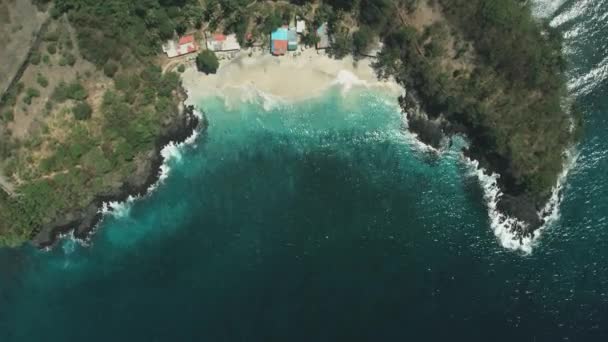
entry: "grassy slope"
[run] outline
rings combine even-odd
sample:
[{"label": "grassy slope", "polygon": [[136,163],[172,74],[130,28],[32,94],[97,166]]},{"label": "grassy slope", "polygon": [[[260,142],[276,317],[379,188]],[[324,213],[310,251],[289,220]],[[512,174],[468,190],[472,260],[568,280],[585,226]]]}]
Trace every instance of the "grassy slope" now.
[{"label": "grassy slope", "polygon": [[[9,198],[3,194],[0,198],[0,244],[16,245],[26,240],[41,226],[62,218],[69,211],[87,206],[95,195],[119,186],[137,168],[137,162],[151,150],[163,123],[177,111],[179,76],[173,72],[161,73],[161,69],[153,63],[163,37],[161,30],[163,23],[171,36],[177,23],[184,25],[189,20],[184,11],[187,7],[178,8],[162,7],[156,0],[146,2],[144,9],[127,0],[99,1],[57,0],[54,12],[57,29],[64,27],[64,13],[75,31],[62,30],[57,36],[54,29],[48,32],[50,36],[40,49],[41,62],[27,67],[45,76],[50,84],[43,88],[36,77],[22,78],[22,85],[8,101],[0,105],[2,113],[12,113],[2,120],[2,129],[12,134],[2,138],[3,164],[4,171],[17,185],[18,197]],[[86,104],[92,108],[92,116],[84,120],[76,120],[73,108],[78,104]],[[16,123],[34,121],[19,137],[16,133]],[[49,70],[60,71],[65,68],[65,78],[50,77]],[[40,95],[27,100],[29,88],[36,88]],[[63,60],[68,53],[75,57],[74,65],[70,66]],[[85,65],[79,72],[70,73],[73,69]],[[55,45],[54,53],[50,53],[49,46]],[[151,17],[162,22],[152,23]]]},{"label": "grassy slope", "polygon": [[[4,143],[4,148],[21,183],[18,201],[0,197],[0,240],[11,243],[22,242],[39,225],[60,215],[70,206],[86,203],[92,196],[131,172],[138,155],[149,149],[165,113],[175,107],[173,92],[179,81],[176,74],[162,75],[150,60],[158,51],[159,41],[202,21],[210,21],[210,29],[221,28],[242,34],[249,30],[263,37],[268,30],[289,20],[292,14],[299,13],[314,22],[328,21],[339,41],[334,47],[334,55],[340,56],[351,51],[353,30],[365,29],[369,32],[358,37],[357,47],[365,46],[365,39],[376,34],[383,38],[386,47],[377,62],[380,74],[393,75],[408,89],[415,89],[431,116],[445,118],[452,129],[463,128],[471,139],[471,153],[491,169],[500,172],[505,190],[512,195],[531,197],[536,205],[545,200],[562,167],[563,151],[575,139],[569,130],[570,116],[562,110],[561,102],[565,92],[563,72],[565,64],[561,54],[559,36],[531,18],[530,9],[517,0],[364,0],[353,1],[328,0],[321,6],[318,1],[296,0],[300,7],[274,2],[255,2],[251,8],[246,0],[207,0],[208,7],[202,11],[197,0],[152,0],[133,2],[125,0],[57,0],[54,15],[66,13],[75,29],[80,55],[100,70],[117,71],[108,90],[97,93],[86,87],[94,114],[90,121],[82,122],[71,119],[69,110],[58,111],[60,126],[70,128],[49,144],[50,139],[33,136],[19,144],[19,157],[9,154],[14,145]],[[68,108],[75,101],[67,95]],[[439,14],[423,10],[438,9]],[[81,82],[87,84],[86,76]]]},{"label": "grassy slope", "polygon": [[[549,27],[532,18],[529,7],[515,0],[438,0],[442,19],[434,25],[418,28],[408,16],[415,12],[399,6],[403,21],[394,26],[386,39],[386,48],[379,62],[380,71],[395,75],[409,89],[415,89],[430,117],[444,117],[454,128],[465,129],[471,141],[471,154],[488,168],[501,174],[501,182],[506,193],[531,199],[532,205],[540,206],[546,200],[562,169],[564,150],[574,142],[574,133],[570,131],[571,117],[561,106],[566,93],[564,76],[565,62],[561,53],[561,37]],[[422,1],[401,1],[414,3],[416,8],[425,5]]]}]

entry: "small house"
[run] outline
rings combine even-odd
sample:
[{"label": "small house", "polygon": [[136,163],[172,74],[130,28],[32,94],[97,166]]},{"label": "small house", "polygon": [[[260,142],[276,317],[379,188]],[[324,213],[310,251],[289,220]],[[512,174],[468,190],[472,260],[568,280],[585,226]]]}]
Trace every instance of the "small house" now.
[{"label": "small house", "polygon": [[298,34],[302,34],[305,32],[306,28],[306,24],[305,20],[297,20],[296,23],[296,31]]},{"label": "small house", "polygon": [[169,58],[181,56],[198,51],[198,46],[193,35],[187,35],[180,38],[177,43],[172,40],[168,40],[162,47],[163,52],[165,52]]},{"label": "small house", "polygon": [[271,33],[271,53],[276,56],[284,55],[288,50],[288,44],[289,46],[288,37],[288,29],[284,27],[280,27]]},{"label": "small house", "polygon": [[287,33],[288,43],[288,51],[293,51],[297,50],[298,42],[298,36],[296,31],[295,28],[293,29],[289,29]]},{"label": "small house", "polygon": [[217,52],[224,52],[237,51],[241,48],[237,38],[235,34],[226,35],[217,33],[216,34],[208,35],[207,40],[207,48],[212,51]]},{"label": "small house", "polygon": [[316,48],[320,50],[322,49],[326,49],[330,47],[330,40],[327,23],[323,23],[316,31],[316,34],[319,39],[318,44],[317,42]]}]

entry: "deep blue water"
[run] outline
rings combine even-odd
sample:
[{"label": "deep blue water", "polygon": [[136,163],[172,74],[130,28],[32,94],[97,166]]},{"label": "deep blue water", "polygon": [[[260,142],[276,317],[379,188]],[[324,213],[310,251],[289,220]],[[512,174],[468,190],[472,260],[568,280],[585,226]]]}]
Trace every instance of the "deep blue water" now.
[{"label": "deep blue water", "polygon": [[421,150],[404,128],[394,98],[364,89],[354,89],[344,95],[336,88],[322,98],[264,108],[264,103],[226,103],[220,98],[207,98],[198,103],[209,115],[210,127],[193,145],[184,146],[168,161],[170,176],[148,197],[122,206],[114,216],[107,216],[88,247],[67,239],[51,251],[41,252],[29,247],[0,250],[0,341],[392,341],[396,340],[545,341],[608,341],[608,141],[608,3],[604,1],[547,1],[539,7],[566,36],[566,52],[572,63],[570,74],[572,95],[585,111],[586,131],[575,167],[567,179],[559,220],[545,230],[530,255],[503,248],[491,230],[481,186],[455,148],[439,156]]}]

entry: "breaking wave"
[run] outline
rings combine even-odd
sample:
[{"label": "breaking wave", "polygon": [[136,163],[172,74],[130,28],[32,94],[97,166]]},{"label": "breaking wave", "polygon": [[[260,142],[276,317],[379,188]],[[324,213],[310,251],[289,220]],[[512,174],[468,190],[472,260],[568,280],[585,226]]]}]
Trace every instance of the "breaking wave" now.
[{"label": "breaking wave", "polygon": [[524,222],[499,211],[497,206],[503,194],[499,187],[498,183],[499,175],[495,173],[489,175],[487,171],[480,167],[478,162],[465,157],[466,164],[470,167],[471,174],[477,177],[482,187],[488,211],[488,215],[491,228],[499,242],[505,248],[522,252],[526,254],[531,254],[534,246],[538,243],[539,238],[544,230],[555,223],[560,217],[559,205],[563,196],[563,192],[568,174],[575,166],[578,155],[573,147],[571,150],[566,151],[566,161],[563,169],[558,178],[557,183],[553,189],[550,197],[545,206],[537,213],[543,224],[531,235],[523,236],[518,233],[518,230],[525,230],[528,225]]},{"label": "breaking wave", "polygon": [[[103,220],[103,217],[110,215],[117,218],[124,218],[129,216],[132,207],[135,202],[148,196],[158,189],[159,185],[163,184],[169,175],[171,170],[170,163],[181,162],[183,149],[187,146],[195,143],[200,133],[196,128],[189,137],[180,143],[170,142],[162,148],[160,153],[163,159],[163,161],[158,172],[158,178],[156,182],[148,187],[145,195],[139,196],[129,195],[125,201],[111,201],[102,203],[98,212],[102,214],[102,219],[91,230],[90,234],[88,234],[89,238],[83,239],[75,238],[73,230],[58,236],[58,241],[63,241],[62,246],[66,245],[67,240],[69,246],[73,241],[82,246],[88,246],[90,236],[92,236],[98,228]],[[193,113],[199,120],[203,120],[203,114],[199,111],[195,109]],[[46,250],[50,250],[49,246]]]},{"label": "breaking wave", "polygon": [[588,94],[595,90],[597,87],[608,79],[608,57],[606,57],[589,71],[568,83],[568,87],[571,92],[576,96],[583,96]]},{"label": "breaking wave", "polygon": [[542,1],[536,0],[538,1],[533,1],[532,6],[532,11],[535,16],[541,18],[548,18],[553,16],[568,0],[548,0]]}]

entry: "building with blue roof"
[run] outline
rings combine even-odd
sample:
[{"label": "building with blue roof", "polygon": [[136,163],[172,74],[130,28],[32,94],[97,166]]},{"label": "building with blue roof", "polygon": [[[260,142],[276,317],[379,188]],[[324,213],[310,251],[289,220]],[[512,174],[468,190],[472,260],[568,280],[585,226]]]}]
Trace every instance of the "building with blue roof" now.
[{"label": "building with blue roof", "polygon": [[283,55],[287,52],[289,43],[288,42],[288,29],[284,27],[280,27],[275,30],[271,33],[271,53],[276,56]]}]

